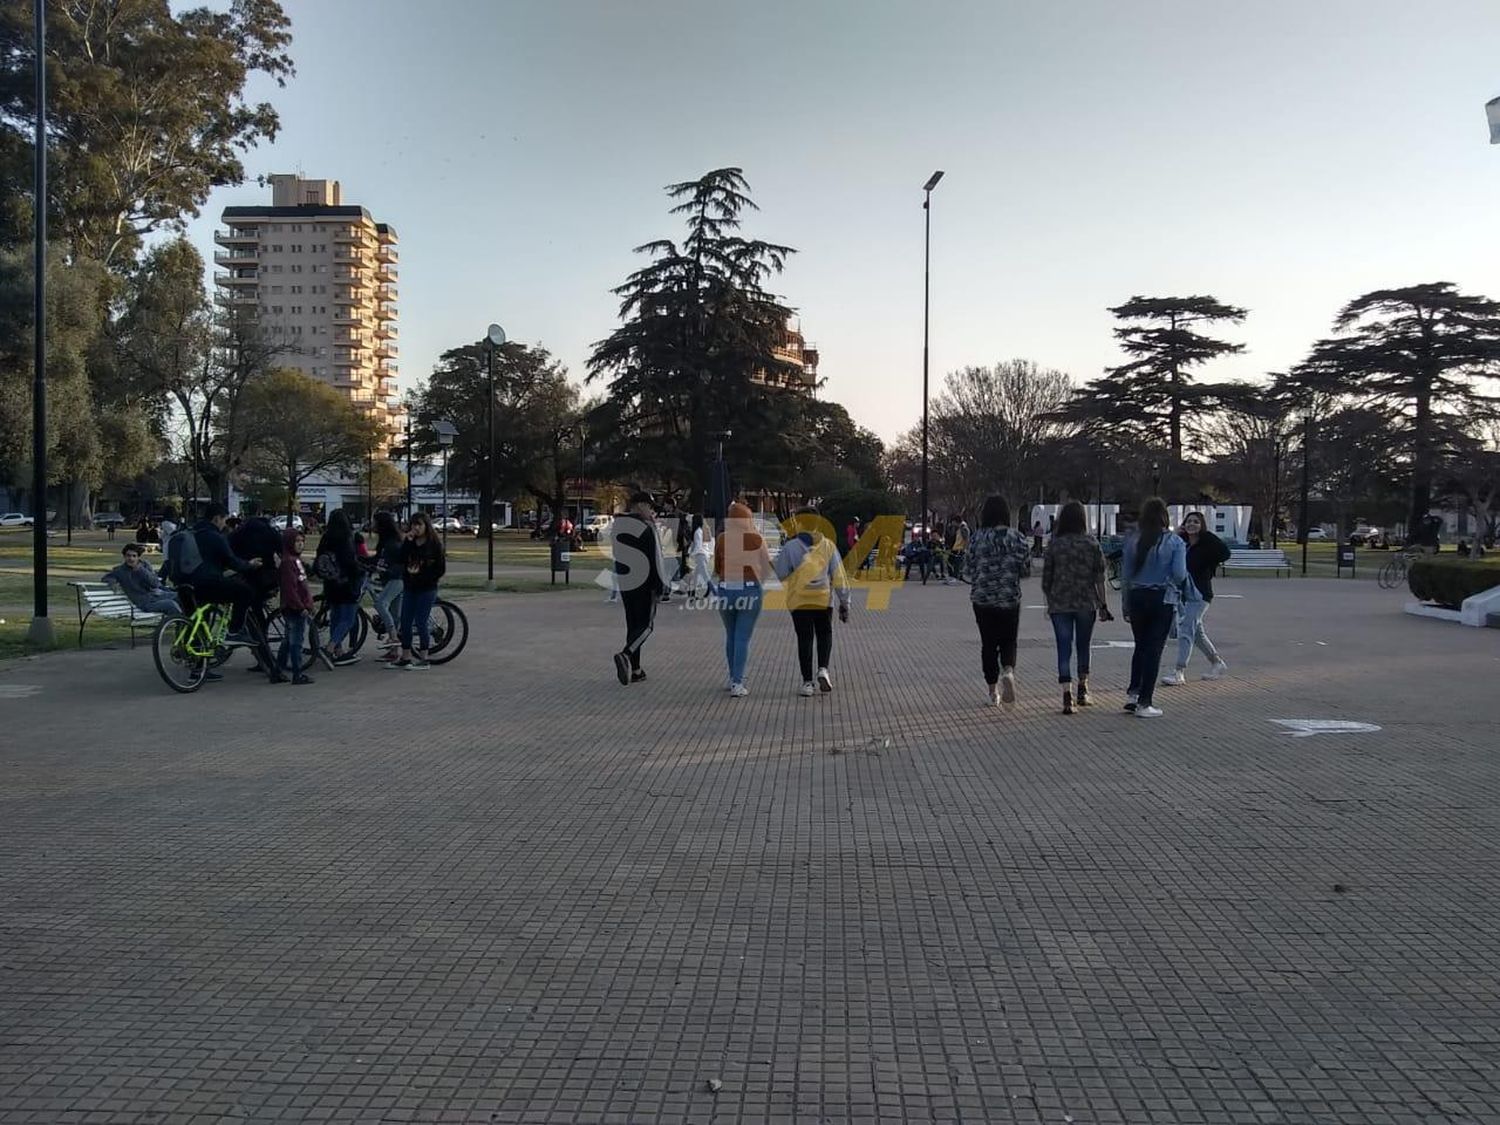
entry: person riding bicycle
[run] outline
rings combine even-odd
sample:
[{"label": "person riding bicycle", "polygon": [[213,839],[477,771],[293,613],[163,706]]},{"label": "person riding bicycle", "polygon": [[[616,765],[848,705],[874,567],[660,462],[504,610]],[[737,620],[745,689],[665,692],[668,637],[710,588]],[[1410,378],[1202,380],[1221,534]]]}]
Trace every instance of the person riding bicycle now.
[{"label": "person riding bicycle", "polygon": [[[242,577],[260,569],[263,565],[259,559],[243,560],[234,553],[224,533],[228,510],[216,503],[208,508],[205,518],[193,526],[192,537],[198,553],[198,565],[189,571],[177,573],[178,586],[190,586],[200,601],[231,605],[232,611],[225,643],[231,646],[257,646],[263,650],[263,640],[259,640],[246,629],[246,615],[257,602],[257,591]],[[262,665],[272,669],[272,682],[282,679],[274,670],[274,662],[261,650]]]},{"label": "person riding bicycle", "polygon": [[[251,619],[264,635],[267,620],[265,602],[280,591],[279,575],[280,555],[283,548],[283,537],[264,516],[253,516],[244,520],[228,531],[227,540],[232,553],[245,560],[258,560],[261,565],[244,576],[257,597],[251,611]],[[250,670],[262,670],[258,660],[256,667]]]}]

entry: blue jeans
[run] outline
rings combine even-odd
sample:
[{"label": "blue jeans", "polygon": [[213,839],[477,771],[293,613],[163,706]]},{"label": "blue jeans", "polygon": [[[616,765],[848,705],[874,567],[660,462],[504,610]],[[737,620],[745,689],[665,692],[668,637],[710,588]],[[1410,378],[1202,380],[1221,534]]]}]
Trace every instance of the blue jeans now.
[{"label": "blue jeans", "polygon": [[738,587],[720,587],[719,592],[721,618],[724,624],[726,660],[731,683],[743,683],[752,635],[762,607],[762,591],[758,583]]},{"label": "blue jeans", "polygon": [[376,595],[374,603],[383,630],[388,640],[394,641],[398,630],[397,617],[400,611],[398,602],[404,589],[404,581],[400,577],[387,579]]},{"label": "blue jeans", "polygon": [[284,632],[277,656],[277,667],[295,675],[301,675],[301,657],[307,629],[307,615],[302,612],[284,612],[282,616]]},{"label": "blue jeans", "polygon": [[[402,596],[400,631],[400,637],[403,648],[409,652],[420,651],[426,654],[431,644],[429,624],[431,614],[438,597],[437,589],[409,591]],[[413,631],[414,625],[421,642],[420,646],[413,648]]]},{"label": "blue jeans", "polygon": [[329,646],[337,650],[350,633],[354,626],[357,612],[357,605],[353,603],[331,605],[329,610],[330,624]]},{"label": "blue jeans", "polygon": [[1177,669],[1185,669],[1188,665],[1193,647],[1197,647],[1212,666],[1219,661],[1219,654],[1203,628],[1203,618],[1212,603],[1202,600],[1184,603],[1177,608],[1178,649],[1176,663]]},{"label": "blue jeans", "polygon": [[1137,695],[1140,706],[1151,706],[1160,671],[1161,659],[1174,618],[1175,606],[1165,603],[1165,593],[1161,588],[1131,587],[1128,600],[1131,628],[1135,643],[1132,659],[1129,692]]},{"label": "blue jeans", "polygon": [[1057,652],[1059,684],[1070,684],[1073,678],[1071,669],[1073,649],[1076,637],[1078,673],[1080,679],[1088,678],[1090,670],[1090,645],[1097,617],[1096,610],[1053,613],[1049,614],[1053,627]]}]

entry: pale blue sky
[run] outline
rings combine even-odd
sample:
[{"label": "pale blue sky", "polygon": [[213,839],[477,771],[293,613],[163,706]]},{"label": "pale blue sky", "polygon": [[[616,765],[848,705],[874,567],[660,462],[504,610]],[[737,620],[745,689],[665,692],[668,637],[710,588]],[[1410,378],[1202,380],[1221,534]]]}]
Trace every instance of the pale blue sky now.
[{"label": "pale blue sky", "polygon": [[[722,164],[743,166],[762,210],[749,232],[799,248],[778,287],[821,350],[828,395],[887,439],[920,417],[922,184],[935,167],[948,173],[934,196],[932,359],[935,388],[953,367],[1024,355],[1087,380],[1117,360],[1106,307],[1136,294],[1209,293],[1252,310],[1233,336],[1250,352],[1212,366],[1209,378],[1254,377],[1298,361],[1344,300],[1372,288],[1442,279],[1500,297],[1500,149],[1487,146],[1482,103],[1500,92],[1500,7],[1491,0],[1129,0],[906,2],[883,0],[507,0],[282,0],[293,22],[297,79],[273,97],[283,116],[281,137],[246,158],[250,174],[290,171],[342,180],[346,198],[396,226],[401,238],[400,339],[403,386],[423,378],[442,349],[476,338],[495,319],[517,340],[546,344],[580,380],[589,346],[617,323],[612,288],[636,265],[633,245],[677,233],[660,188]],[[190,232],[205,254],[221,207],[270,201],[254,184],[217,193]]]}]

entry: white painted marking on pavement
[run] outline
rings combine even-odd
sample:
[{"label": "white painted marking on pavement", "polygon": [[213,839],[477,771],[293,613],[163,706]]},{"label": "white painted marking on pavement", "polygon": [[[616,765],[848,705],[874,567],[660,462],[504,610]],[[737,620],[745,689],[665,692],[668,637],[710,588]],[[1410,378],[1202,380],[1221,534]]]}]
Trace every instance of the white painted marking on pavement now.
[{"label": "white painted marking on pavement", "polygon": [[1132,649],[1136,646],[1134,640],[1110,640],[1092,644],[1090,649]]},{"label": "white painted marking on pavement", "polygon": [[1381,731],[1382,727],[1371,723],[1342,720],[1316,719],[1274,719],[1269,721],[1287,728],[1287,733],[1294,737],[1307,737],[1318,734],[1357,733],[1372,733]]},{"label": "white painted marking on pavement", "polygon": [[32,684],[0,684],[0,699],[13,699],[29,697],[40,693],[42,685]]}]

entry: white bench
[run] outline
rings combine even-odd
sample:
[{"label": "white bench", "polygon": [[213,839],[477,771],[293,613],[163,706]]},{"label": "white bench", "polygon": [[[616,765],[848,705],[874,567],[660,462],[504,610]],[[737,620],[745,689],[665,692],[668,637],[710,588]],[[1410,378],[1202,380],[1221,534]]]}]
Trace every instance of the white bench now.
[{"label": "white bench", "polygon": [[1285,571],[1288,578],[1292,573],[1292,565],[1283,549],[1249,549],[1231,548],[1230,558],[1220,567],[1222,573],[1233,569]]},{"label": "white bench", "polygon": [[147,613],[134,606],[125,595],[109,584],[101,582],[74,582],[67,583],[76,591],[80,623],[78,644],[82,648],[85,625],[91,617],[127,621],[131,639],[131,648],[135,647],[137,631],[153,631],[163,618],[161,614]]}]

